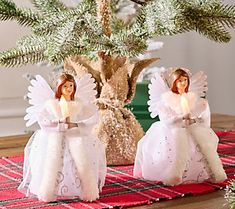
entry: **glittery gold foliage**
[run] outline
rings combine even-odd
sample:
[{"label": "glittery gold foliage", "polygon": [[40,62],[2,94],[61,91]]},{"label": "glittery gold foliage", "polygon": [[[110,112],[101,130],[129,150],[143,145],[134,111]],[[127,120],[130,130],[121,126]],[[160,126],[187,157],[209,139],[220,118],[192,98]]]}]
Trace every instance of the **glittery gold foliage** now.
[{"label": "glittery gold foliage", "polygon": [[48,61],[52,64],[64,64],[64,70],[79,75],[85,73],[91,73],[96,82],[98,94],[96,102],[99,108],[101,119],[97,129],[99,138],[106,144],[108,164],[128,164],[133,163],[135,155],[137,142],[144,134],[143,130],[131,111],[125,108],[125,104],[130,103],[135,94],[137,78],[143,69],[159,58],[151,58],[130,63],[130,59],[144,52],[147,47],[147,39],[159,36],[171,35],[194,30],[214,41],[223,42],[228,42],[231,38],[227,28],[235,28],[235,5],[223,5],[220,0],[128,0],[123,2],[131,2],[137,11],[126,20],[119,18],[115,12],[119,9],[115,7],[123,0],[83,0],[74,7],[69,7],[58,0],[32,0],[36,10],[32,10],[18,7],[12,0],[0,0],[0,20],[15,20],[22,26],[31,28],[32,33],[18,40],[16,47],[0,53],[0,64],[8,67],[17,66],[44,61]]}]

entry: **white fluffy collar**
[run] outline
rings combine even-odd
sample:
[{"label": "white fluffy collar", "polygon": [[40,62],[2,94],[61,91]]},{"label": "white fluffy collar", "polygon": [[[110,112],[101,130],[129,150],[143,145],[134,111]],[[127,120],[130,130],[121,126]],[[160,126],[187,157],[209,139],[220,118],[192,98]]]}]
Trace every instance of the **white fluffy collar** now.
[{"label": "white fluffy collar", "polygon": [[[45,106],[49,113],[50,113],[56,117],[59,118],[63,117],[61,115],[61,113],[60,100],[56,99],[49,99],[45,104]],[[75,100],[67,102],[70,114],[72,115],[76,113],[78,114],[81,110],[83,106],[82,101],[77,98]]]},{"label": "white fluffy collar", "polygon": [[189,106],[191,112],[194,108],[197,100],[198,100],[198,96],[195,93],[191,92],[185,93],[182,95],[171,92],[173,91],[168,91],[170,92],[163,93],[161,97],[165,105],[169,107],[177,113],[179,114],[183,114],[181,103],[181,97],[183,96],[187,99]]}]

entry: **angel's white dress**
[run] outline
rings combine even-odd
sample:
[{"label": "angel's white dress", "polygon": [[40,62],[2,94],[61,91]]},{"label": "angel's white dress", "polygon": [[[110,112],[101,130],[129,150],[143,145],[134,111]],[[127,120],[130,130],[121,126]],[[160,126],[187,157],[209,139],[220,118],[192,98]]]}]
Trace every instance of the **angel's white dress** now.
[{"label": "angel's white dress", "polygon": [[192,183],[201,182],[206,180],[216,182],[220,182],[226,179],[226,175],[223,168],[217,153],[217,147],[219,139],[210,127],[210,116],[209,107],[207,101],[199,97],[195,93],[191,92],[182,95],[189,101],[191,116],[196,119],[196,123],[192,124],[187,127],[184,124],[182,119],[184,114],[181,105],[181,95],[169,91],[162,94],[161,101],[156,104],[157,105],[160,121],[153,123],[143,138],[139,141],[137,151],[134,167],[134,177],[141,177],[148,180],[153,180],[160,181],[168,185],[174,185],[184,183]]},{"label": "angel's white dress", "polygon": [[28,196],[34,196],[41,200],[48,202],[54,201],[58,198],[70,198],[79,197],[80,199],[90,201],[99,198],[99,192],[102,188],[104,184],[106,173],[106,162],[104,146],[98,139],[92,130],[97,121],[97,110],[93,105],[89,104],[84,105],[81,101],[72,101],[68,103],[68,107],[70,114],[70,121],[78,123],[78,127],[67,129],[63,124],[56,122],[55,118],[61,118],[57,115],[61,114],[58,100],[49,100],[43,109],[38,115],[38,122],[41,128],[30,139],[25,148],[23,180],[18,189]]}]

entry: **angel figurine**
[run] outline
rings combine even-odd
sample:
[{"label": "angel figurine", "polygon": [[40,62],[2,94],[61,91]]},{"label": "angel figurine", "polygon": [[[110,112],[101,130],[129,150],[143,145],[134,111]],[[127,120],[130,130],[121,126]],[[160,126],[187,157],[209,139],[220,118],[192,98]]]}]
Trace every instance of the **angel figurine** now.
[{"label": "angel figurine", "polygon": [[99,198],[99,194],[104,184],[106,173],[106,162],[104,146],[98,139],[93,129],[98,119],[98,111],[95,105],[92,103],[95,98],[96,92],[94,89],[95,85],[94,81],[88,73],[79,79],[75,79],[71,74],[62,74],[57,81],[56,92],[54,93],[46,81],[38,74],[29,87],[29,102],[32,106],[27,109],[27,113],[25,117],[28,121],[26,125],[29,126],[38,121],[41,130],[36,131],[30,139],[25,148],[23,176],[23,180],[18,189],[27,196],[37,197],[40,200],[47,202],[55,201],[62,198],[73,198],[78,197],[83,200],[88,201],[92,201]]},{"label": "angel figurine", "polygon": [[206,99],[201,97],[205,95],[207,88],[206,76],[203,72],[199,72],[190,78],[189,70],[179,68],[169,73],[156,73],[149,86],[150,100],[148,101],[150,113],[153,118],[159,115],[160,121],[153,123],[143,138],[139,141],[134,166],[134,176],[155,181],[160,181],[167,185],[174,185],[207,181],[216,182],[223,182],[227,177],[217,152],[218,137],[210,127],[210,110]]}]

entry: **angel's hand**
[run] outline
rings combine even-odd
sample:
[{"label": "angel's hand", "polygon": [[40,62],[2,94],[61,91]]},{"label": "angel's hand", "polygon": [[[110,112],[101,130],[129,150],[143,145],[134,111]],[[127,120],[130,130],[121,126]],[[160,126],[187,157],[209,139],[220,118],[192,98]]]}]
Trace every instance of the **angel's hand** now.
[{"label": "angel's hand", "polygon": [[195,119],[194,119],[189,119],[189,125],[191,125],[197,122],[196,121]]},{"label": "angel's hand", "polygon": [[62,118],[64,119],[61,119],[57,122],[62,123],[66,123],[66,118]]},{"label": "angel's hand", "polygon": [[78,124],[76,123],[70,123],[72,122],[68,123],[67,122],[68,128],[69,129],[73,128],[78,127]]},{"label": "angel's hand", "polygon": [[190,124],[191,126],[190,121],[192,119],[188,118],[183,118],[183,127],[188,127]]},{"label": "angel's hand", "polygon": [[185,119],[184,122],[186,126],[187,126],[197,123],[203,123],[204,121],[202,118],[198,117],[197,118],[193,118]]},{"label": "angel's hand", "polygon": [[63,122],[64,123],[59,122],[61,123],[58,123],[57,130],[60,132],[65,132],[68,128],[68,124]]},{"label": "angel's hand", "polygon": [[191,116],[190,117],[190,113],[188,113],[183,116],[183,120],[189,120]]},{"label": "angel's hand", "polygon": [[204,119],[200,117],[196,117],[195,119],[194,117],[195,122],[199,123],[203,123],[204,121]]}]

